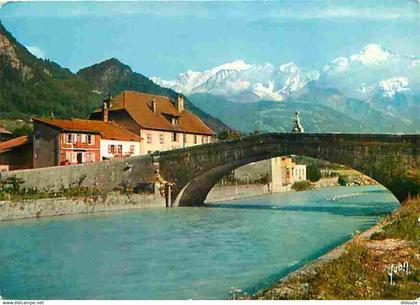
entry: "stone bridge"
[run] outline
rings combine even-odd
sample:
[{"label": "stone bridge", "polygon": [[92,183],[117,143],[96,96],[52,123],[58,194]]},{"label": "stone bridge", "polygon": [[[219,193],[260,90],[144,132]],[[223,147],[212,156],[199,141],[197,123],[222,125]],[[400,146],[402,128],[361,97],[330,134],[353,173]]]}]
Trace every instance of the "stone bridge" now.
[{"label": "stone bridge", "polygon": [[371,177],[386,187],[401,201],[408,197],[419,193],[420,184],[418,176],[420,165],[420,135],[380,134],[305,133],[267,133],[243,137],[236,139],[158,153],[153,155],[133,157],[127,159],[93,163],[91,164],[16,171],[2,174],[2,178],[9,176],[18,176],[23,178],[26,186],[35,187],[39,189],[68,187],[73,184],[95,186],[104,190],[110,190],[116,187],[136,186],[140,183],[156,181],[156,168],[164,179],[173,183],[171,195],[173,205],[186,206],[201,206],[212,187],[224,176],[234,169],[249,163],[283,155],[302,155],[342,164],[355,169]]}]

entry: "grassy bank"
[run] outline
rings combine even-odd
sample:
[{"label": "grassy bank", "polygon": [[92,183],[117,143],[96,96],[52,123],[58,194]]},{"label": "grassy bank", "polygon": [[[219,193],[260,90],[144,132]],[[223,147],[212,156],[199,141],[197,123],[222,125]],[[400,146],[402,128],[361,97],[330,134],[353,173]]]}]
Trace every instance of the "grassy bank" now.
[{"label": "grassy bank", "polygon": [[[346,299],[350,300],[365,299],[395,299],[402,300],[420,298],[420,198],[405,201],[398,210],[381,221],[372,234],[358,236],[346,245],[342,254],[337,258],[327,262],[319,264],[315,267],[290,277],[270,288],[257,294],[253,298],[262,299]],[[392,274],[393,283],[391,286],[389,274],[391,265],[403,264],[408,261],[409,274],[401,270]]]}]

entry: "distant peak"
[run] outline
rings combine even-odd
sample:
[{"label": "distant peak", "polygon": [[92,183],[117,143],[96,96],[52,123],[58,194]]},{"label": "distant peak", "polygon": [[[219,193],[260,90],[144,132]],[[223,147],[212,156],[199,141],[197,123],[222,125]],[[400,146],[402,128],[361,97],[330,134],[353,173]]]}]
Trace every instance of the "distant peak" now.
[{"label": "distant peak", "polygon": [[113,58],[108,59],[103,61],[99,63],[99,65],[104,64],[120,65],[124,65],[121,61],[116,58],[113,57]]},{"label": "distant peak", "polygon": [[243,70],[247,69],[252,66],[251,65],[246,63],[244,60],[239,59],[223,64],[215,68],[217,69],[221,69],[238,70]]},{"label": "distant peak", "polygon": [[366,65],[378,64],[379,63],[386,61],[392,54],[390,51],[381,46],[382,45],[372,43],[367,45],[362,49],[360,53],[351,56],[350,59],[353,61],[358,61]]},{"label": "distant peak", "polygon": [[284,73],[296,73],[300,71],[300,68],[292,61],[287,63],[286,63],[279,66],[279,70]]}]

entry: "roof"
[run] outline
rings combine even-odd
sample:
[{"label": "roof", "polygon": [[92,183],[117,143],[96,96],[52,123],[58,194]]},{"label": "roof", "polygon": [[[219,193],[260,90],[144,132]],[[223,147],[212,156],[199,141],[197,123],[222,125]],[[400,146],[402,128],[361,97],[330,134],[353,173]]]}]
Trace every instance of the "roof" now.
[{"label": "roof", "polygon": [[[214,133],[207,125],[196,116],[187,110],[178,111],[174,103],[166,96],[153,95],[132,91],[124,91],[112,99],[112,105],[109,109],[109,111],[126,110],[128,113],[139,126],[145,129],[151,129],[175,131],[209,135],[213,135]],[[168,115],[176,117],[179,117],[179,124],[174,126],[167,117]],[[153,99],[156,103],[156,113],[153,112],[151,105]],[[103,110],[98,108],[95,112],[100,112]]]},{"label": "roof", "polygon": [[6,134],[10,135],[13,133],[11,132],[5,128],[3,127],[5,126],[0,125],[0,134]]},{"label": "roof", "polygon": [[31,137],[29,136],[22,136],[4,142],[0,142],[0,153],[2,153],[10,150],[19,146],[25,145],[31,141]]},{"label": "roof", "polygon": [[107,122],[94,120],[72,119],[68,120],[52,119],[47,119],[33,118],[34,122],[40,122],[61,130],[69,132],[80,132],[100,134],[103,139],[109,139],[129,141],[140,141],[141,139],[139,136],[123,128],[114,122]]}]

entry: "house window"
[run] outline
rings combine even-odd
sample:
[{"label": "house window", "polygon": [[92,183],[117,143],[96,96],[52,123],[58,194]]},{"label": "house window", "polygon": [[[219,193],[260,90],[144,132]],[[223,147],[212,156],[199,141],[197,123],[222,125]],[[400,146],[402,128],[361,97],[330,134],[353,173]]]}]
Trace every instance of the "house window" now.
[{"label": "house window", "polygon": [[159,136],[159,142],[160,144],[164,144],[164,136],[165,135],[161,134]]},{"label": "house window", "polygon": [[77,135],[76,134],[72,134],[72,143],[75,144],[77,140],[76,137]]},{"label": "house window", "polygon": [[148,144],[152,144],[152,134],[148,133],[147,136],[147,142]]},{"label": "house window", "polygon": [[65,143],[70,144],[72,143],[72,134],[65,134]]},{"label": "house window", "polygon": [[198,144],[196,143],[198,142],[197,135],[194,135],[194,144]]},{"label": "house window", "polygon": [[92,135],[88,135],[86,136],[87,138],[87,143],[90,144],[94,144],[94,137]]},{"label": "house window", "polygon": [[122,145],[117,145],[117,154],[122,154]]},{"label": "house window", "polygon": [[133,154],[135,153],[135,145],[130,145],[130,153]]},{"label": "house window", "polygon": [[115,145],[108,145],[108,153],[113,154],[115,153]]},{"label": "house window", "polygon": [[81,143],[81,134],[77,134],[76,141],[77,143]]},{"label": "house window", "polygon": [[172,135],[172,141],[174,142],[178,142],[178,133],[177,132],[173,132]]},{"label": "house window", "polygon": [[172,117],[171,122],[172,120],[172,125],[179,125],[179,118],[175,117]]}]

